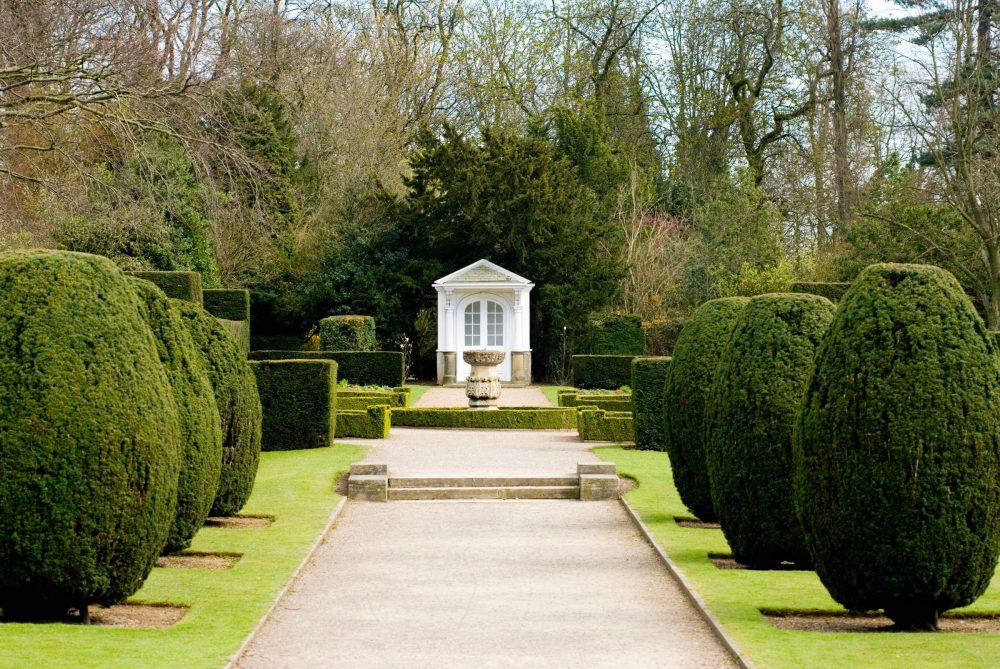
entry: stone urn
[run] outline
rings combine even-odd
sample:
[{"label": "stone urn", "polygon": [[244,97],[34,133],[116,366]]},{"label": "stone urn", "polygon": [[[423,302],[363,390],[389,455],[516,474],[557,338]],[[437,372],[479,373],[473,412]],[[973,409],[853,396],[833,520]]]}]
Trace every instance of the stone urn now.
[{"label": "stone urn", "polygon": [[463,352],[463,360],[473,368],[466,381],[466,394],[469,399],[469,406],[474,409],[491,408],[496,408],[501,392],[501,381],[496,372],[495,367],[503,361],[506,355],[505,351],[487,350],[468,350]]}]

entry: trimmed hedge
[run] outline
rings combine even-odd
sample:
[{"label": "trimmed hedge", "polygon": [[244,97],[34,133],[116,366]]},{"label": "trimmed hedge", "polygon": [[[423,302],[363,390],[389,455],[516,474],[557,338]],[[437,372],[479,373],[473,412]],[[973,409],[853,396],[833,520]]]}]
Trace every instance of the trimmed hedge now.
[{"label": "trimmed hedge", "polygon": [[560,391],[557,395],[558,406],[569,407],[577,407],[582,405],[593,406],[607,411],[630,412],[634,409],[632,395],[627,393],[611,394],[582,394],[577,391]]},{"label": "trimmed hedge", "polygon": [[374,318],[367,316],[346,315],[344,316],[332,316],[320,319],[319,326],[320,349],[324,351],[355,351],[368,352],[377,350]]},{"label": "trimmed hedge", "polygon": [[824,297],[834,302],[838,302],[844,295],[851,285],[849,282],[796,282],[791,285],[791,292],[796,293],[803,293],[816,295]]},{"label": "trimmed hedge", "polygon": [[326,351],[257,350],[250,353],[250,359],[257,360],[297,359],[327,359],[336,361],[338,365],[338,377],[355,385],[364,386],[371,385],[375,386],[398,387],[404,384],[403,356],[402,352],[384,351],[361,352],[357,351]]},{"label": "trimmed hedge", "polygon": [[393,426],[402,427],[512,429],[576,429],[576,408],[545,408],[535,407],[503,408],[487,410],[472,410],[462,407],[447,408],[417,408],[395,409],[391,410],[391,422]]},{"label": "trimmed hedge", "polygon": [[637,449],[662,451],[666,450],[664,430],[663,407],[665,381],[671,362],[670,357],[635,358],[632,365],[632,379],[630,385],[633,391],[632,406],[634,421],[635,445]]},{"label": "trimmed hedge", "polygon": [[591,355],[641,355],[645,354],[646,338],[640,316],[634,314],[592,313],[587,318],[582,349]]},{"label": "trimmed hedge", "polygon": [[629,442],[633,442],[635,437],[633,415],[628,412],[611,412],[591,406],[580,406],[578,410],[578,432],[581,440],[607,442],[618,444]]},{"label": "trimmed hedge", "polygon": [[0,604],[6,620],[30,620],[63,616],[68,608],[120,602],[140,588],[164,546],[174,520],[180,461],[180,426],[170,381],[159,359],[155,337],[142,317],[142,305],[128,278],[107,258],[77,253],[31,250],[0,253],[0,548]]},{"label": "trimmed hedge", "polygon": [[255,373],[263,412],[261,451],[297,450],[332,446],[336,430],[337,406],[337,363],[329,360],[281,360],[277,361],[254,361],[250,363]]},{"label": "trimmed hedge", "polygon": [[727,343],[732,330],[749,299],[744,297],[731,297],[708,301],[699,307],[688,320],[678,340],[665,383],[664,396],[664,432],[675,484],[682,501],[694,515],[704,521],[714,521],[717,517],[712,501],[704,447],[704,416],[706,403],[716,374],[717,363]]},{"label": "trimmed hedge", "polygon": [[388,438],[390,433],[391,409],[385,405],[376,405],[363,410],[350,410],[346,411],[338,410],[336,429],[337,438],[351,437],[355,438],[378,439]]},{"label": "trimmed hedge", "polygon": [[223,328],[236,342],[245,357],[249,355],[250,347],[250,325],[249,321],[236,321],[217,318],[218,321]]},{"label": "trimmed hedge", "polygon": [[394,408],[404,408],[409,405],[410,393],[404,392],[345,391],[341,389],[338,393],[338,410],[363,410],[372,406],[385,405]]},{"label": "trimmed hedge", "polygon": [[232,321],[250,321],[250,298],[249,291],[244,289],[204,289],[202,292],[204,309],[217,318]]},{"label": "trimmed hedge", "polygon": [[165,546],[167,552],[179,551],[188,547],[208,516],[219,484],[222,456],[222,436],[217,405],[203,356],[194,343],[179,313],[162,291],[150,282],[132,277],[133,285],[142,301],[141,312],[156,338],[159,357],[169,378],[180,420],[180,471],[175,519]]},{"label": "trimmed hedge", "polygon": [[572,371],[573,385],[578,388],[587,389],[616,389],[629,384],[631,380],[631,365],[635,355],[572,355]]},{"label": "trimmed hedge", "polygon": [[882,264],[866,267],[843,298],[817,354],[815,365],[795,426],[793,453],[796,505],[816,571],[834,599],[853,611],[881,609],[902,629],[935,629],[940,612],[971,603],[984,592],[995,572],[1000,546],[1000,371],[992,338],[956,279],[946,271],[931,266]]},{"label": "trimmed hedge", "polygon": [[672,355],[677,340],[685,324],[686,319],[674,319],[666,322],[650,324],[646,329],[646,354],[650,356],[668,356]]},{"label": "trimmed hedge", "polygon": [[259,462],[262,424],[262,411],[255,376],[238,345],[214,317],[201,308],[186,302],[176,300],[172,303],[178,307],[195,343],[205,359],[217,404],[223,436],[223,451],[221,475],[211,514],[226,516],[236,514],[243,508],[252,490]]},{"label": "trimmed hedge", "polygon": [[714,508],[733,555],[741,563],[760,568],[776,567],[784,561],[806,564],[810,563],[792,500],[792,425],[811,371],[816,349],[831,322],[835,308],[832,302],[820,296],[804,294],[766,294],[752,298],[743,311],[724,350],[706,406],[705,429],[705,453]]},{"label": "trimmed hedge", "polygon": [[170,298],[182,300],[196,304],[200,306],[203,304],[203,292],[200,272],[150,271],[137,271],[128,273],[136,277],[153,283]]}]

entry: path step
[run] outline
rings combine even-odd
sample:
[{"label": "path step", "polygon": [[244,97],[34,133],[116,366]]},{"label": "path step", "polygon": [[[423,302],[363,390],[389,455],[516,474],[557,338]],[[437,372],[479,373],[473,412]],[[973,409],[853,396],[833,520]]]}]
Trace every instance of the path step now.
[{"label": "path step", "polygon": [[392,476],[388,477],[388,488],[492,488],[515,487],[554,487],[579,486],[579,475],[568,475],[555,477],[533,476],[497,476],[487,477],[471,476],[431,477],[400,477]]},{"label": "path step", "polygon": [[352,466],[348,482],[348,495],[349,499],[372,501],[481,499],[505,500],[524,499],[576,499],[589,501],[615,499],[618,495],[619,479],[614,465],[610,463],[579,463],[576,475],[537,476],[502,475],[482,476],[459,475],[443,476],[391,476],[385,463],[359,463]]},{"label": "path step", "polygon": [[580,489],[579,485],[563,485],[561,486],[453,486],[431,487],[410,487],[394,488],[390,486],[387,492],[388,501],[419,500],[493,499],[498,500],[525,499],[580,499]]}]

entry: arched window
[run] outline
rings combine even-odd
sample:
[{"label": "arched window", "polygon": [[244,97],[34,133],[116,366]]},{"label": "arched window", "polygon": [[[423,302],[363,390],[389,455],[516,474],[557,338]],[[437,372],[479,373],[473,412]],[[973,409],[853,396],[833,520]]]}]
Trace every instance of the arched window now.
[{"label": "arched window", "polygon": [[[464,310],[464,344],[465,348],[482,347],[503,347],[505,343],[504,330],[505,325],[503,307],[500,303],[486,299],[478,299],[469,303]],[[482,316],[485,311],[486,316],[485,323]]]}]

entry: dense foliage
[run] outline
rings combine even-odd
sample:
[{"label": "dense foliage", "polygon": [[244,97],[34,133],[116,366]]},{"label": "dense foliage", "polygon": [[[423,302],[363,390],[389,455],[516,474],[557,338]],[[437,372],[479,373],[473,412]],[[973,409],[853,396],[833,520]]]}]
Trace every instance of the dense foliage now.
[{"label": "dense foliage", "polygon": [[207,289],[202,292],[204,309],[217,318],[236,321],[250,321],[250,304],[249,291],[242,289]]},{"label": "dense foliage", "polygon": [[646,351],[646,340],[640,316],[634,314],[596,313],[588,316],[585,330],[578,351],[582,353],[601,355],[643,355]]},{"label": "dense foliage", "polygon": [[204,356],[196,347],[179,313],[164,293],[151,283],[133,277],[132,282],[141,300],[141,313],[155,336],[159,358],[167,374],[178,412],[180,431],[180,473],[177,490],[177,508],[174,521],[166,545],[166,551],[178,551],[188,547],[208,516],[218,488],[222,458],[222,434],[218,411]]},{"label": "dense foliage", "polygon": [[636,356],[632,355],[572,355],[572,384],[578,388],[585,389],[615,389],[628,385],[631,381],[631,374],[632,362]]},{"label": "dense foliage", "polygon": [[948,272],[927,265],[873,265],[861,273],[842,301],[820,347],[794,432],[795,501],[818,576],[836,600],[852,610],[882,609],[901,628],[934,629],[941,611],[971,603],[983,592],[993,577],[1000,548],[1000,438],[1000,370],[991,336],[955,279]]},{"label": "dense foliage", "polygon": [[740,297],[714,299],[705,303],[688,319],[675,347],[670,368],[665,381],[663,406],[665,425],[666,449],[669,454],[675,484],[683,502],[696,517],[706,521],[714,521],[717,517],[712,500],[705,456],[705,438],[704,415],[711,388],[716,378],[717,366],[732,331],[748,300]]},{"label": "dense foliage", "polygon": [[203,292],[201,276],[198,272],[168,271],[136,271],[130,273],[135,277],[155,284],[167,297],[187,301],[199,305],[203,305]]},{"label": "dense foliage", "polygon": [[0,605],[6,619],[64,615],[68,608],[120,602],[139,589],[164,546],[175,517],[181,434],[175,397],[139,300],[127,277],[106,258],[63,252],[27,251],[0,253],[0,532]]},{"label": "dense foliage", "polygon": [[256,350],[251,352],[250,357],[255,360],[305,359],[328,359],[338,363],[338,378],[360,386],[370,385],[374,386],[397,387],[402,386],[404,382],[403,365],[404,361],[402,352],[388,351],[300,351],[278,350]]},{"label": "dense foliage", "polygon": [[217,320],[200,307],[183,301],[173,300],[172,304],[178,309],[191,335],[193,342],[205,359],[216,402],[223,436],[222,467],[218,487],[211,510],[213,515],[234,515],[245,505],[252,490],[258,466],[261,443],[262,411],[254,374],[237,342],[224,330]]},{"label": "dense foliage", "polygon": [[705,417],[705,455],[713,504],[726,539],[737,561],[756,567],[774,567],[785,561],[808,564],[809,559],[792,501],[792,428],[803,392],[811,372],[815,352],[833,316],[834,305],[824,297],[802,294],[769,294],[751,298],[740,316],[719,361],[714,383],[707,398]]},{"label": "dense foliage", "polygon": [[320,350],[327,351],[374,351],[378,349],[374,319],[368,316],[346,315],[344,316],[332,316],[321,319],[319,323],[319,330]]}]

